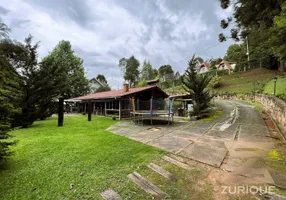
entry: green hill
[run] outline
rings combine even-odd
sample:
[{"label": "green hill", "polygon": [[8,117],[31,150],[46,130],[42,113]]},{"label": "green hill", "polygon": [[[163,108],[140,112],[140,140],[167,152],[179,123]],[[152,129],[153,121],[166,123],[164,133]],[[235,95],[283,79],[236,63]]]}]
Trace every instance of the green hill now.
[{"label": "green hill", "polygon": [[[245,72],[241,72],[233,73],[230,75],[225,74],[221,76],[220,88],[213,89],[219,93],[236,93],[241,94],[246,93],[250,93],[254,91],[254,84],[256,91],[262,93],[265,87],[266,93],[273,93],[273,84],[272,80],[275,75],[279,75],[277,83],[277,95],[279,91],[285,92],[286,86],[286,78],[282,78],[286,73],[281,72],[277,70],[270,70],[263,68],[258,68]],[[175,87],[166,89],[165,92],[185,92],[181,85]]]},{"label": "green hill", "polygon": [[[278,78],[276,84],[276,95],[286,94],[286,77],[284,76],[278,76]],[[264,93],[267,94],[272,94],[274,90],[274,83],[273,81],[269,81],[265,86],[264,89]]]}]

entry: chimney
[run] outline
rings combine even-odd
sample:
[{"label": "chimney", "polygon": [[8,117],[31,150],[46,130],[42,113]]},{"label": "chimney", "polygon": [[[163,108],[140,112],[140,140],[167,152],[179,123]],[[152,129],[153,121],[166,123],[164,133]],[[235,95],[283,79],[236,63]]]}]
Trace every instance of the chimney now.
[{"label": "chimney", "polygon": [[126,83],[124,83],[123,86],[124,92],[128,92],[129,90],[129,85]]}]

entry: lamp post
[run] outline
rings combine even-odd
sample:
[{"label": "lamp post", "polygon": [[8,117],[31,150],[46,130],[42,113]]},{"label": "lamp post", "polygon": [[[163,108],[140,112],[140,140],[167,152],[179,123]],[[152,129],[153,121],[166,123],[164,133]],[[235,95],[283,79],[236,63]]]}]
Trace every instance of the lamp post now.
[{"label": "lamp post", "polygon": [[276,84],[278,77],[276,76],[273,77],[274,85],[274,93],[273,93],[275,97],[276,93]]}]

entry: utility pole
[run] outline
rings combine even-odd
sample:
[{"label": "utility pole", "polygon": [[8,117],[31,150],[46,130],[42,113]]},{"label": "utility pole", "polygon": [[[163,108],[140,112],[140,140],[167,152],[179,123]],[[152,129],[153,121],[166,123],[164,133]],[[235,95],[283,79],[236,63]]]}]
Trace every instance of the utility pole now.
[{"label": "utility pole", "polygon": [[[246,43],[247,51],[246,55],[248,56],[248,68],[250,68],[250,67],[249,64],[250,66],[249,61],[250,61],[249,50],[248,38],[246,35]],[[243,70],[246,71],[246,69]]]}]

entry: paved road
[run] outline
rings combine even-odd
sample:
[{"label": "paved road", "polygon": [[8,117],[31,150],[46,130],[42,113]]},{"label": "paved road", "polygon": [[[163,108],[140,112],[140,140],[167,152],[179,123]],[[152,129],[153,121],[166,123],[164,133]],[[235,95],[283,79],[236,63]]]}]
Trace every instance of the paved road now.
[{"label": "paved road", "polygon": [[[175,154],[213,166],[223,168],[229,171],[235,171],[244,166],[246,158],[258,158],[265,155],[273,145],[269,137],[269,134],[262,117],[255,107],[246,102],[231,100],[217,100],[215,105],[223,110],[223,114],[217,119],[211,122],[203,122],[199,121],[191,122],[183,122],[170,126],[142,126],[134,125],[129,122],[120,122],[108,128],[108,130],[115,133],[168,151]],[[267,180],[263,182],[270,182],[274,181],[266,175]]]}]

